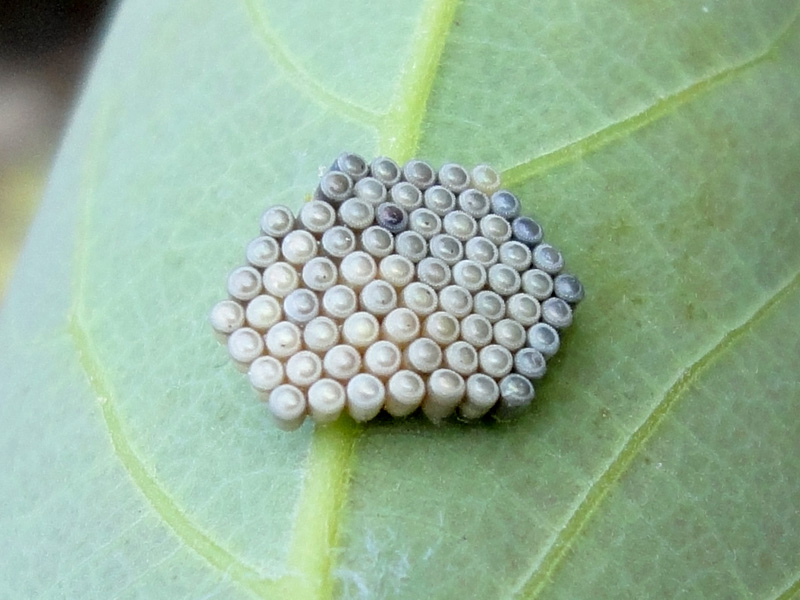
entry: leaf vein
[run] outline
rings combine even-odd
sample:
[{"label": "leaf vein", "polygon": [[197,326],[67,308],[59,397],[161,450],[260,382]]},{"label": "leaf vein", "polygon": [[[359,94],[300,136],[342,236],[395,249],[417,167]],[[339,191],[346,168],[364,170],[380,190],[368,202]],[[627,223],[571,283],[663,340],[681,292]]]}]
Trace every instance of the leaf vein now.
[{"label": "leaf vein", "polygon": [[295,56],[291,52],[272,27],[262,8],[253,0],[243,0],[248,14],[258,35],[266,50],[267,54],[275,65],[284,72],[288,82],[316,103],[352,121],[375,129],[379,126],[382,115],[358,105],[328,89],[325,85],[312,76]]},{"label": "leaf vein", "polygon": [[[333,427],[315,430],[295,521],[297,525],[290,548],[288,564],[290,576],[283,579],[292,598],[332,598],[335,591],[333,550],[337,546],[349,485],[355,446],[362,428],[342,423]],[[410,43],[411,55],[401,73],[397,99],[381,124],[379,145],[382,152],[400,161],[409,158],[417,148],[428,101],[440,62],[442,52],[460,0],[426,0]]]},{"label": "leaf vein", "polygon": [[662,98],[640,112],[617,121],[572,142],[504,170],[503,175],[504,184],[508,186],[518,185],[538,176],[542,175],[564,164],[577,160],[629,135],[675,112],[681,107],[690,103],[715,87],[732,80],[773,57],[797,22],[800,15],[799,3],[786,25],[772,41],[760,53],[740,63],[723,69],[703,78],[675,93]]},{"label": "leaf vein", "polygon": [[385,116],[379,129],[380,135],[379,146],[382,152],[400,161],[410,158],[418,146],[428,102],[436,77],[444,49],[460,0],[426,0],[423,6],[417,27],[410,41],[411,54],[399,77],[396,99]]},{"label": "leaf vein", "polygon": [[776,600],[794,600],[800,596],[800,577],[796,577],[794,581],[789,584],[787,588],[776,597]]},{"label": "leaf vein", "polygon": [[681,373],[637,429],[633,432],[620,450],[591,485],[583,498],[566,520],[564,526],[555,537],[534,569],[517,587],[512,596],[530,599],[538,597],[568,554],[574,541],[586,527],[610,491],[618,482],[676,404],[697,381],[704,372],[732,346],[751,330],[777,305],[800,286],[800,271],[785,284],[758,306],[744,322],[728,332],[712,347]]},{"label": "leaf vein", "polygon": [[68,330],[72,338],[81,367],[97,400],[114,451],[124,469],[151,505],[158,516],[173,532],[180,541],[216,568],[227,574],[236,582],[259,598],[267,598],[272,589],[273,581],[262,578],[256,569],[237,558],[213,540],[191,521],[164,489],[160,485],[135,452],[128,439],[121,420],[115,409],[114,394],[91,347],[90,339],[77,310],[73,310],[69,317]]},{"label": "leaf vein", "polygon": [[74,253],[74,266],[75,278],[73,304],[67,317],[67,331],[72,340],[80,366],[96,399],[114,452],[123,468],[151,506],[160,520],[174,533],[178,540],[257,598],[269,598],[277,582],[262,577],[254,567],[246,564],[217,543],[187,516],[153,476],[134,450],[124,430],[124,426],[115,408],[115,394],[92,347],[89,332],[83,321],[84,302],[88,257],[87,241],[89,231],[92,200],[95,194],[100,161],[95,159],[101,155],[109,116],[118,102],[117,98],[100,106],[85,160],[86,167],[81,183],[82,193],[79,199],[83,209],[78,221],[77,241]]}]

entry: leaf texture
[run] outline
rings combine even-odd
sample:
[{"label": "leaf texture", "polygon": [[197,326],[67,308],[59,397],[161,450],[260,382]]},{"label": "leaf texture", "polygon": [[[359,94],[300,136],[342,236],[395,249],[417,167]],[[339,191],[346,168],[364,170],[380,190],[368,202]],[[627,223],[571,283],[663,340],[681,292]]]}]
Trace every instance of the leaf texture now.
[{"label": "leaf texture", "polygon": [[[118,7],[53,169],[49,186],[0,318],[0,533],[9,550],[0,570],[0,597],[21,598],[664,598],[792,598],[800,596],[800,383],[798,379],[800,299],[800,29],[797,2],[679,0],[663,7],[634,0],[508,2],[434,0],[370,3],[243,0],[229,3],[126,0]],[[210,335],[205,318],[268,204],[282,202],[297,208],[315,184],[318,170],[343,151],[496,165],[587,285],[588,297],[529,414],[511,425],[435,427],[419,419],[280,433]]]}]

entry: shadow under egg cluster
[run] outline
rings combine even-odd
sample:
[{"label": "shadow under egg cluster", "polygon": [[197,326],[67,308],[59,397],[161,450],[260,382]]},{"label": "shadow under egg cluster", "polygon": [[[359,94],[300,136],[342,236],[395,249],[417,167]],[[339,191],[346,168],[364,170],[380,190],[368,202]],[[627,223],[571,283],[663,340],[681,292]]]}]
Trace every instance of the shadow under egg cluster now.
[{"label": "shadow under egg cluster", "polygon": [[543,228],[532,218],[520,215],[521,204],[513,193],[500,189],[500,177],[493,168],[481,164],[470,171],[455,163],[446,164],[437,171],[427,162],[413,159],[401,167],[389,157],[378,157],[368,164],[361,156],[346,153],[339,156],[296,216],[287,206],[272,206],[260,217],[261,234],[246,246],[247,265],[235,269],[228,278],[228,298],[215,305],[209,318],[216,335],[227,347],[234,364],[249,376],[250,383],[267,403],[277,425],[286,431],[299,427],[308,415],[317,423],[333,422],[345,411],[356,421],[370,421],[383,410],[395,417],[407,416],[419,408],[434,423],[455,414],[469,421],[490,414],[500,419],[514,418],[533,401],[535,380],[545,376],[547,360],[559,350],[559,332],[572,323],[574,306],[584,297],[583,287],[575,276],[563,272],[564,258],[557,249],[543,241]]}]

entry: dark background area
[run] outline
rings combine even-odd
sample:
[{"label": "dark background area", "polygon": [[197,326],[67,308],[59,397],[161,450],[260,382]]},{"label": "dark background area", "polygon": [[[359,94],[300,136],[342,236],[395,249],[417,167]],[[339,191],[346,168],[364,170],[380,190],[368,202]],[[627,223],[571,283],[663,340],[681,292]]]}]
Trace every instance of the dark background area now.
[{"label": "dark background area", "polygon": [[17,255],[45,184],[51,161],[82,80],[88,67],[108,10],[107,2],[100,0],[0,0],[0,300],[3,295]]}]

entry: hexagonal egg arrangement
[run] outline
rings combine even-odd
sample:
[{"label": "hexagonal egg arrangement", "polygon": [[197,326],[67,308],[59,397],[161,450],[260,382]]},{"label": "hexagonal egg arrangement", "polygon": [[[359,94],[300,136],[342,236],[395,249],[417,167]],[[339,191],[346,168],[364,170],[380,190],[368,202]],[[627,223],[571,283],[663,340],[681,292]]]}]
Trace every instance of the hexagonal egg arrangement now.
[{"label": "hexagonal egg arrangement", "polygon": [[247,265],[234,269],[227,281],[228,298],[214,306],[209,320],[218,338],[226,344],[232,360],[268,405],[276,424],[285,431],[298,428],[308,415],[317,423],[330,423],[346,412],[357,421],[370,421],[383,410],[395,417],[405,417],[419,408],[434,423],[453,415],[472,421],[488,415],[507,420],[522,412],[534,399],[534,381],[545,375],[547,360],[559,350],[561,331],[572,323],[574,309],[585,293],[576,276],[563,272],[564,258],[556,248],[544,242],[542,226],[523,214],[517,196],[501,188],[498,172],[483,164],[470,170],[450,162],[437,171],[426,161],[411,159],[402,168],[390,158],[380,156],[368,164],[360,155],[340,154],[297,215],[284,205],[272,206],[261,216],[261,234],[246,246]]}]

